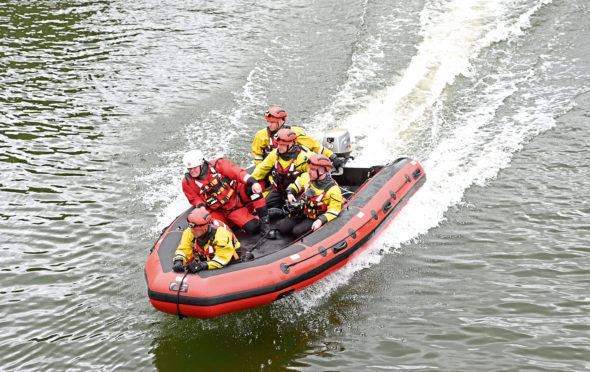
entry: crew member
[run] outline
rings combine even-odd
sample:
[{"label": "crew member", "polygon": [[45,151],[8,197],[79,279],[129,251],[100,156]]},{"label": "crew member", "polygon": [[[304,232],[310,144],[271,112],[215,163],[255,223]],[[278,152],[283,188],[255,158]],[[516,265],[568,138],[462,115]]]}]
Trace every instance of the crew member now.
[{"label": "crew member", "polygon": [[[269,229],[269,221],[268,212],[261,185],[243,169],[239,167],[226,158],[221,158],[207,161],[200,150],[192,150],[185,154],[183,160],[187,170],[182,182],[183,191],[191,204],[197,208],[203,207],[210,211],[214,211],[215,218],[224,219],[233,223],[249,234],[256,234],[262,227],[263,233],[267,233]],[[256,217],[249,210],[249,206],[256,211]]]},{"label": "crew member", "polygon": [[217,269],[225,266],[233,260],[238,260],[239,258],[237,251],[240,247],[240,243],[228,227],[222,222],[212,218],[211,213],[202,207],[196,209],[187,216],[188,227],[184,231],[179,245],[173,258],[173,270],[176,272],[183,272],[185,268],[190,272],[195,273],[202,270]]},{"label": "crew member", "polygon": [[336,182],[332,178],[330,172],[332,165],[329,159],[324,155],[314,154],[309,160],[309,171],[303,174],[287,187],[287,198],[289,203],[297,202],[296,196],[299,196],[302,207],[302,215],[296,216],[286,217],[277,222],[277,228],[282,235],[286,235],[292,233],[295,237],[299,237],[311,230],[314,231],[318,229],[323,225],[336,218],[341,211],[342,197],[340,189]]},{"label": "crew member", "polygon": [[266,204],[268,208],[282,208],[285,202],[287,186],[291,183],[301,174],[308,170],[307,160],[311,157],[312,153],[296,143],[297,139],[297,135],[291,129],[283,128],[278,131],[276,139],[277,148],[272,150],[266,158],[260,163],[256,167],[251,175],[258,181],[263,180],[268,174],[272,174],[272,190],[266,195]]},{"label": "crew member", "polygon": [[338,157],[329,149],[322,146],[320,142],[307,135],[303,129],[299,127],[286,125],[287,115],[285,110],[279,106],[272,106],[265,112],[264,117],[267,121],[267,127],[258,131],[256,134],[252,144],[252,155],[256,166],[263,161],[273,149],[277,148],[276,135],[279,130],[283,128],[292,130],[297,136],[297,143],[316,153],[323,154],[331,159],[335,167],[339,167],[344,163],[344,159]]}]

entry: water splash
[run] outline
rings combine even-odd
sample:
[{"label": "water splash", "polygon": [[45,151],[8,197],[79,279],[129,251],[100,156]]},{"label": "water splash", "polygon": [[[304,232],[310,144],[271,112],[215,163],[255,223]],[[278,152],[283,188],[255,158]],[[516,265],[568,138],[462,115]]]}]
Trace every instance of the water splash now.
[{"label": "water splash", "polygon": [[[472,76],[472,60],[484,49],[497,42],[521,35],[524,29],[530,26],[530,17],[543,5],[551,1],[541,1],[515,19],[510,1],[485,1],[467,2],[456,0],[454,1],[436,1],[426,5],[420,16],[422,41],[417,47],[417,52],[406,69],[392,86],[360,100],[361,105],[356,112],[344,118],[338,126],[348,129],[354,138],[353,142],[357,151],[357,164],[367,165],[390,160],[392,148],[399,151],[404,148],[403,133],[414,125],[435,105],[445,88],[452,85],[458,76]],[[341,94],[333,107],[334,110],[348,101],[352,95],[347,84],[343,90],[347,94]],[[355,79],[357,67],[354,63],[349,74]],[[379,47],[379,42],[370,44],[372,49]],[[377,51],[373,50],[369,53],[375,55]],[[378,142],[374,138],[382,138]]]},{"label": "water splash", "polygon": [[[381,261],[383,252],[393,253],[404,244],[415,239],[440,223],[449,207],[460,203],[467,188],[474,184],[483,185],[509,163],[512,156],[528,139],[554,126],[555,106],[567,111],[569,95],[539,91],[534,105],[527,102],[516,109],[514,115],[502,116],[497,113],[511,100],[529,99],[520,97],[519,85],[533,85],[538,73],[533,67],[513,72],[512,56],[497,57],[509,67],[496,69],[493,76],[488,76],[479,68],[490,69],[489,62],[476,59],[482,51],[503,40],[508,41],[521,36],[530,23],[532,15],[550,1],[540,1],[520,15],[515,16],[508,3],[483,1],[475,2],[450,1],[429,3],[421,14],[422,32],[424,38],[410,64],[397,83],[373,96],[354,113],[343,120],[341,127],[347,128],[356,139],[356,164],[368,165],[388,161],[407,150],[406,138],[430,133],[430,145],[416,152],[423,154],[422,162],[427,174],[428,181],[377,240],[363,253],[347,266],[294,297],[302,305],[302,311],[308,311],[324,301],[327,295],[348,282],[356,271]],[[460,76],[472,84],[454,93],[461,97],[462,109],[454,110],[454,103],[445,94]]]}]

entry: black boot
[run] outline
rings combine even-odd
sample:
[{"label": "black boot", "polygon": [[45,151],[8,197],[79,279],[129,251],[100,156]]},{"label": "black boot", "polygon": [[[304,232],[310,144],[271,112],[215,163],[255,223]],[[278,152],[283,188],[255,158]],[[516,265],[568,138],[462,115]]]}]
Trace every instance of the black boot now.
[{"label": "black boot", "polygon": [[250,251],[245,251],[241,258],[242,263],[243,262],[245,262],[250,261],[255,259],[254,254]]},{"label": "black boot", "polygon": [[275,240],[276,238],[276,230],[272,227],[270,223],[269,216],[267,215],[260,218],[261,224],[261,231],[264,237],[268,239]]}]

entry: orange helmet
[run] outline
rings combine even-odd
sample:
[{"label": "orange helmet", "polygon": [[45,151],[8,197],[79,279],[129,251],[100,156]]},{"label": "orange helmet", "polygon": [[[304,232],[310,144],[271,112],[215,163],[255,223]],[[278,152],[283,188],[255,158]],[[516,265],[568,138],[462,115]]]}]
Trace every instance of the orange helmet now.
[{"label": "orange helmet", "polygon": [[267,121],[278,122],[282,121],[286,121],[287,117],[286,111],[281,107],[279,106],[272,106],[265,112],[264,116]]},{"label": "orange helmet", "polygon": [[279,144],[291,145],[296,143],[297,137],[297,135],[291,129],[283,128],[278,131],[276,135],[276,142]]},{"label": "orange helmet", "polygon": [[324,155],[320,154],[314,154],[309,158],[308,163],[308,167],[311,169],[319,170],[317,169],[323,168],[327,171],[328,171],[333,168],[332,163],[328,157]]},{"label": "orange helmet", "polygon": [[194,228],[203,228],[207,226],[210,222],[212,217],[210,213],[204,208],[197,208],[192,212],[188,215],[187,219],[189,227]]}]

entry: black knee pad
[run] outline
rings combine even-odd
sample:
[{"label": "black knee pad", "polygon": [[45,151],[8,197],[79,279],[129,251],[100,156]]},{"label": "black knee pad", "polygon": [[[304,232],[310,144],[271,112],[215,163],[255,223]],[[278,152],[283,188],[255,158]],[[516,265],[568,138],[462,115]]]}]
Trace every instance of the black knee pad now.
[{"label": "black knee pad", "polygon": [[295,237],[297,237],[301,236],[310,231],[311,231],[311,226],[313,222],[314,221],[307,220],[303,220],[303,221],[299,223],[293,227],[292,232]]},{"label": "black knee pad", "polygon": [[276,223],[276,226],[281,235],[290,235],[292,232],[293,227],[295,224],[293,221],[288,218],[283,218]]},{"label": "black knee pad", "polygon": [[255,234],[259,232],[261,227],[261,223],[260,223],[259,219],[252,219],[242,226],[242,229],[248,234]]}]

